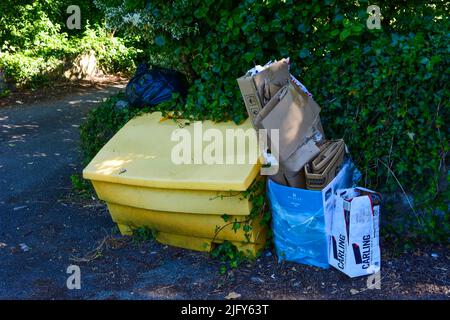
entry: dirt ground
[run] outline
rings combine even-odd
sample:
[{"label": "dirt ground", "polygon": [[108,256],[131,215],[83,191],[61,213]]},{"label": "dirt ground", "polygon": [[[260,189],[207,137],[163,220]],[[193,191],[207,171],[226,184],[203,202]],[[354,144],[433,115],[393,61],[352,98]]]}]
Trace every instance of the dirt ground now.
[{"label": "dirt ground", "polygon": [[[81,171],[79,148],[79,126],[88,111],[106,97],[123,88],[123,83],[109,84],[100,87],[88,85],[72,91],[60,92],[56,89],[50,97],[40,93],[42,98],[32,98],[16,103],[17,97],[0,101],[0,190],[0,299],[223,299],[232,292],[237,293],[241,299],[450,299],[450,247],[418,247],[413,253],[394,256],[389,248],[383,247],[382,269],[378,289],[368,289],[367,277],[351,279],[333,268],[325,270],[287,262],[278,262],[275,254],[271,251],[264,252],[261,257],[223,275],[219,273],[220,263],[207,254],[162,245],[153,241],[137,243],[132,238],[119,236],[104,204],[94,199],[82,199],[71,190],[70,174]],[[66,285],[69,265],[79,265],[81,273],[81,289],[69,290]]]},{"label": "dirt ground", "polygon": [[220,274],[220,262],[211,258],[208,253],[201,253],[163,245],[154,241],[136,242],[133,238],[120,236],[110,220],[106,206],[96,200],[83,200],[71,195],[67,200],[67,205],[73,207],[83,207],[88,216],[99,216],[108,220],[108,224],[103,226],[103,235],[86,252],[73,247],[69,261],[80,266],[83,276],[82,290],[69,292],[61,288],[57,295],[47,287],[39,293],[39,297],[56,298],[106,299],[225,299],[231,293],[238,293],[240,299],[275,299],[279,300],[330,299],[450,299],[450,247],[420,247],[411,254],[391,255],[389,248],[384,248],[382,272],[379,277],[372,278],[375,284],[366,277],[352,279],[332,268],[326,270],[290,262],[279,262],[273,250],[267,250],[255,261],[244,263],[237,269],[230,270],[224,275]]}]

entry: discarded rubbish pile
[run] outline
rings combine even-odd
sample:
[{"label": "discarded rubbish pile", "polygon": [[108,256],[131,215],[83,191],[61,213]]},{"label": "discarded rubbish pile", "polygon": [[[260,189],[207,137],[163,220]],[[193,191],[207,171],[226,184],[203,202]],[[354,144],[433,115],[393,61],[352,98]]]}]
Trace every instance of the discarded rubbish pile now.
[{"label": "discarded rubbish pile", "polygon": [[250,69],[244,76],[237,79],[244,102],[255,129],[266,133],[269,145],[267,152],[266,163],[279,170],[269,177],[267,191],[272,213],[272,226],[276,251],[280,259],[326,268],[331,265],[352,277],[379,272],[380,266],[379,229],[378,231],[380,196],[369,189],[354,188],[361,175],[352,162],[347,147],[342,139],[330,140],[325,138],[320,118],[320,108],[304,85],[289,73],[289,58]]},{"label": "discarded rubbish pile", "polygon": [[[237,80],[250,118],[239,126],[233,123],[195,122],[163,118],[160,112],[149,113],[130,120],[100,151],[83,171],[84,178],[91,180],[100,199],[106,201],[112,218],[117,224],[122,234],[131,234],[134,228],[145,226],[155,231],[157,240],[163,243],[200,251],[210,251],[216,244],[228,241],[247,254],[255,255],[264,248],[268,232],[260,203],[252,203],[250,194],[256,189],[262,194],[264,188],[252,188],[265,182],[258,175],[269,175],[267,191],[272,213],[272,228],[275,246],[279,258],[324,268],[331,265],[352,277],[378,272],[380,268],[379,226],[379,209],[381,198],[378,194],[369,190],[355,187],[361,175],[352,162],[343,139],[327,139],[322,128],[319,105],[315,102],[312,95],[289,71],[289,59],[283,59],[250,70]],[[167,87],[165,92],[159,92],[157,87],[168,81],[153,81],[160,76],[164,78],[170,76],[155,71],[152,76],[138,73],[126,90],[136,105],[156,103],[165,100],[177,87]],[[257,134],[269,143],[258,146]],[[204,139],[209,144],[204,148],[202,144]]]}]

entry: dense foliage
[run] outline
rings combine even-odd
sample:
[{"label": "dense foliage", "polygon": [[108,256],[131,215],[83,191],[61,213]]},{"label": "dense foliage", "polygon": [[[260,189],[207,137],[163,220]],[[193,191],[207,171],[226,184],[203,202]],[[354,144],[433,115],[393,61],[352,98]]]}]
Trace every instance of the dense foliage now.
[{"label": "dense foliage", "polygon": [[254,63],[262,64],[271,59],[290,56],[293,62],[292,71],[306,85],[322,108],[321,117],[327,136],[336,138],[344,137],[358,166],[364,175],[362,184],[388,194],[403,193],[414,196],[407,198],[413,210],[387,219],[398,224],[392,231],[402,234],[409,228],[433,241],[442,240],[447,241],[450,229],[448,206],[449,193],[447,187],[449,176],[445,163],[449,148],[449,126],[445,124],[449,119],[449,39],[448,4],[444,1],[437,1],[433,4],[411,1],[378,1],[382,16],[381,29],[368,29],[366,25],[368,1],[338,1],[246,0],[242,1],[220,0],[193,1],[96,0],[95,5],[105,13],[108,27],[138,38],[150,62],[178,69],[188,75],[192,82],[186,103],[175,101],[162,107],[177,111],[181,116],[198,119],[210,118],[219,121],[231,119],[238,123],[247,117],[236,81]]}]

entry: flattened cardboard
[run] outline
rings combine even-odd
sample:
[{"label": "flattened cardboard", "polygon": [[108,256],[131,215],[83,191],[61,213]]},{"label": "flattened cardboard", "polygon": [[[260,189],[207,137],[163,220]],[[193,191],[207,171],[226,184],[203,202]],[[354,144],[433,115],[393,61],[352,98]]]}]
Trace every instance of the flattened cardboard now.
[{"label": "flattened cardboard", "polygon": [[253,78],[259,97],[263,106],[284,86],[289,83],[290,78],[289,67],[287,59],[282,59],[282,60],[275,62],[265,69],[255,75]]},{"label": "flattened cardboard", "polygon": [[284,170],[284,174],[285,178],[289,187],[299,188],[304,189],[306,189],[306,181],[305,176],[303,170],[298,171],[294,172]]},{"label": "flattened cardboard", "polygon": [[256,117],[273,95],[274,96],[278,91],[278,90],[288,83],[290,78],[288,60],[283,58],[282,60],[275,62],[259,73],[253,76],[249,76],[245,75],[237,79],[238,84],[248,113],[256,128]]},{"label": "flattened cardboard", "polygon": [[283,170],[280,168],[279,167],[278,173],[274,175],[268,176],[268,178],[277,183],[281,185],[288,185],[288,184],[285,177]]},{"label": "flattened cardboard", "polygon": [[259,129],[263,129],[264,128],[261,122],[278,104],[283,97],[287,94],[287,86],[284,86],[284,87],[280,89],[264,107],[258,114],[256,117],[256,122],[255,120],[256,125]]},{"label": "flattened cardboard", "polygon": [[256,117],[261,110],[262,109],[262,105],[258,96],[257,95],[257,91],[253,79],[250,77],[242,77],[237,79],[238,84],[247,110],[247,112],[252,121],[253,125],[255,126]]},{"label": "flattened cardboard", "polygon": [[345,147],[343,138],[335,141],[330,141],[325,148],[321,148],[321,152],[317,156],[311,163],[312,173],[322,173],[325,168],[328,164],[334,157],[339,151],[344,152]]},{"label": "flattened cardboard", "polygon": [[[316,172],[310,168],[308,164],[304,168],[305,175],[306,179],[306,188],[310,190],[321,190],[327,186],[330,181],[332,181],[337,174],[340,166],[344,160],[345,149],[345,145],[342,139],[337,142],[330,145],[327,149],[332,148],[337,145],[337,150],[335,147],[334,153],[329,157],[327,162],[321,171]],[[325,152],[328,150],[326,149],[321,152]]]},{"label": "flattened cardboard", "polygon": [[[313,139],[308,139],[306,143],[299,147],[287,160],[282,163],[289,171],[296,172],[300,171],[305,165],[307,163],[312,159],[318,154],[320,153],[320,149],[316,143]],[[314,133],[318,131],[311,128],[312,134],[307,137],[311,137]],[[318,122],[320,123],[320,118],[318,118]]]}]

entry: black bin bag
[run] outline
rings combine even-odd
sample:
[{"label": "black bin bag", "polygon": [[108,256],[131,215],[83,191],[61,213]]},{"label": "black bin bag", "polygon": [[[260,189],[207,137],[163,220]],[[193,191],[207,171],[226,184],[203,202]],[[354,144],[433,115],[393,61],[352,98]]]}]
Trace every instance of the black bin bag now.
[{"label": "black bin bag", "polygon": [[146,64],[140,64],[137,69],[135,74],[126,86],[126,96],[131,106],[135,107],[154,106],[162,102],[170,100],[173,93],[178,93],[185,99],[187,92],[187,82],[185,76],[176,71],[159,67],[150,69]]}]

